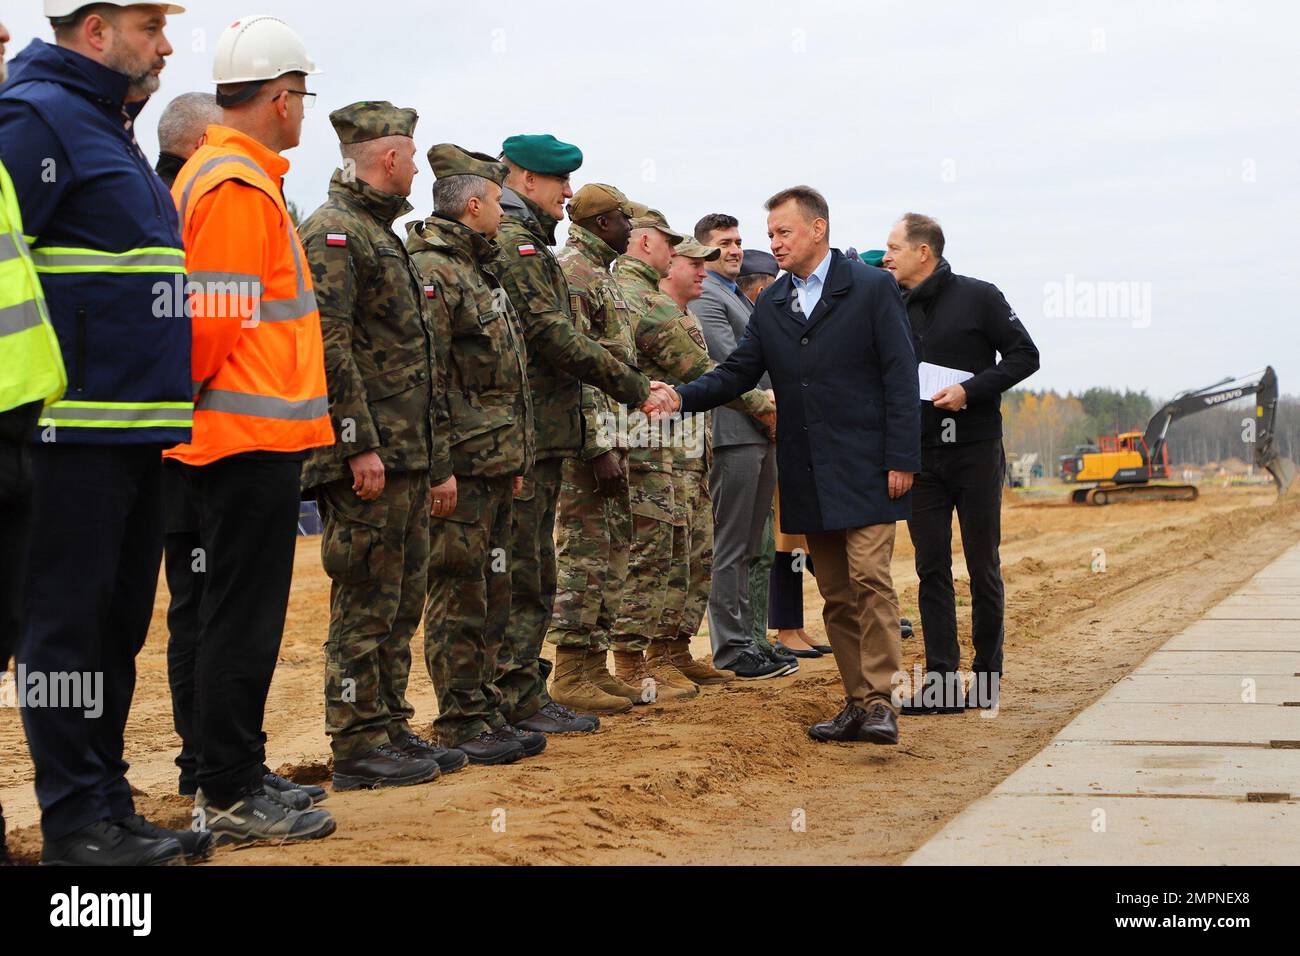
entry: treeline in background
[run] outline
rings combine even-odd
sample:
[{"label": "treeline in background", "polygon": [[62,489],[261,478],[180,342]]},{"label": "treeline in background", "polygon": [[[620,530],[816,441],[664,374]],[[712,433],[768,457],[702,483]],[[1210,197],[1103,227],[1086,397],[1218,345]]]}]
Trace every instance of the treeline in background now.
[{"label": "treeline in background", "polygon": [[[1037,453],[1046,475],[1056,475],[1058,456],[1071,453],[1077,445],[1096,443],[1099,438],[1133,430],[1144,431],[1152,415],[1165,403],[1165,398],[1152,398],[1144,392],[1091,388],[1081,393],[1062,395],[1052,390],[1037,391],[1018,389],[1007,392],[1003,397],[1004,443],[1008,453]],[[1254,400],[1241,400],[1174,420],[1168,436],[1170,466],[1196,466],[1251,463],[1254,450],[1243,441],[1243,419],[1254,415]],[[1276,446],[1281,456],[1300,461],[1300,397],[1281,396],[1275,423]]]}]

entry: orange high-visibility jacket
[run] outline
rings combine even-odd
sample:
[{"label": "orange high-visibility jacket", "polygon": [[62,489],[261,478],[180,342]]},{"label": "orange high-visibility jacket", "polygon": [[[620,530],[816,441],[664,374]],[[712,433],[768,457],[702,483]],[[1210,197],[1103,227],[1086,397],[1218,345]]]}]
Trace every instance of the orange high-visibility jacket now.
[{"label": "orange high-visibility jacket", "polygon": [[193,312],[192,379],[196,398],[192,440],[164,453],[188,464],[204,465],[235,454],[252,451],[294,452],[334,443],[329,415],[321,328],[308,264],[279,186],[289,162],[245,134],[215,124],[208,129],[206,141],[181,169],[172,189],[179,210],[188,277],[184,291]]}]

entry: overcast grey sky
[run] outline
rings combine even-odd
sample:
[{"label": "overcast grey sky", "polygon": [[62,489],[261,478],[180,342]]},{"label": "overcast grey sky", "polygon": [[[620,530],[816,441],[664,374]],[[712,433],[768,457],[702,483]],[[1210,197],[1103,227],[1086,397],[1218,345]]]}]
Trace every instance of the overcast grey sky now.
[{"label": "overcast grey sky", "polygon": [[[551,132],[582,147],[586,160],[573,182],[604,181],[662,210],[685,231],[706,211],[738,215],[746,246],[767,248],[763,200],[779,188],[803,181],[828,197],[834,246],[880,247],[894,219],[907,209],[933,214],[944,224],[952,268],[999,285],[1043,350],[1043,366],[1028,386],[1078,390],[1093,385],[1138,388],[1161,396],[1274,364],[1284,392],[1300,393],[1299,271],[1294,266],[1300,222],[1300,6],[1283,2],[975,3],[828,2],[622,3],[393,2],[365,4],[271,0],[246,10],[223,3],[194,3],[167,28],[176,51],[141,121],[140,142],[153,156],[157,118],[170,96],[210,86],[211,55],[221,29],[242,14],[280,15],[299,31],[324,73],[310,82],[320,96],[292,160],[286,191],[307,213],[320,203],[339,154],[327,114],[356,99],[386,99],[418,109],[421,170],[411,202],[426,215],[431,181],[423,151],[444,140],[493,153],[514,132]],[[36,0],[11,0],[0,14],[14,36],[10,55],[49,31]]]}]

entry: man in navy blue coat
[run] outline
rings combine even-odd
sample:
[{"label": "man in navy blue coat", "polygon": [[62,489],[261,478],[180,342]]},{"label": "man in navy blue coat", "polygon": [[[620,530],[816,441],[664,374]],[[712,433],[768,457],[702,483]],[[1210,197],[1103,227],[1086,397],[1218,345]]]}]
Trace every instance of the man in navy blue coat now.
[{"label": "man in navy blue coat", "polygon": [[778,406],[777,458],[782,487],[782,532],[806,535],[825,605],[824,621],[846,692],[846,707],[836,716],[809,729],[815,740],[897,743],[897,705],[892,692],[901,663],[898,601],[889,572],[897,522],[909,518],[912,476],[920,470],[920,429],[917,369],[908,321],[897,285],[889,275],[829,248],[828,204],[818,191],[799,185],[776,194],[766,204],[772,251],[785,274],[760,296],[741,342],[721,366],[691,383],[652,394],[644,407],[648,412],[702,411],[718,407],[754,387],[765,372],[770,375]]}]

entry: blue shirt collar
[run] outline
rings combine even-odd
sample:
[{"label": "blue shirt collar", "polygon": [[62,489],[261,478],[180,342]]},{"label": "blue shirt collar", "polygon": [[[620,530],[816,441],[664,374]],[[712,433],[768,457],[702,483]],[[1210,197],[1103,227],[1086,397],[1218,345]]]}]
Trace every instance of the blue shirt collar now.
[{"label": "blue shirt collar", "polygon": [[832,254],[828,249],[828,252],[822,261],[810,274],[807,280],[802,280],[792,273],[791,278],[796,288],[802,288],[815,277],[818,281],[819,286],[824,287],[830,264],[832,258]]},{"label": "blue shirt collar", "polygon": [[733,292],[739,294],[738,289],[738,284],[719,273],[712,270],[707,270],[708,274]]}]

